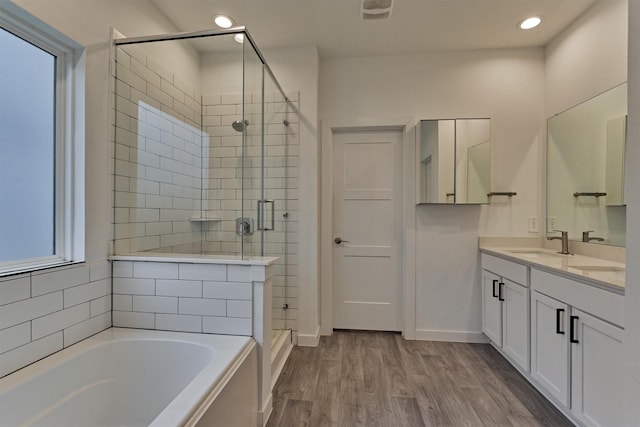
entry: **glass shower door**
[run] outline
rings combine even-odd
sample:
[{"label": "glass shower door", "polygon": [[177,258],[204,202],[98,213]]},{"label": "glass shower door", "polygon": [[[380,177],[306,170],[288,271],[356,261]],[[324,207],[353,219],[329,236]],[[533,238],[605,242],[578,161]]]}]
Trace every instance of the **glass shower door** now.
[{"label": "glass shower door", "polygon": [[237,225],[239,229],[243,229],[242,248],[241,252],[244,259],[262,255],[262,231],[264,227],[264,207],[262,189],[262,154],[264,121],[263,102],[264,66],[261,59],[246,38],[243,47],[243,82],[242,117],[244,122],[243,139],[241,148],[242,166],[239,171],[242,187],[242,216]]}]

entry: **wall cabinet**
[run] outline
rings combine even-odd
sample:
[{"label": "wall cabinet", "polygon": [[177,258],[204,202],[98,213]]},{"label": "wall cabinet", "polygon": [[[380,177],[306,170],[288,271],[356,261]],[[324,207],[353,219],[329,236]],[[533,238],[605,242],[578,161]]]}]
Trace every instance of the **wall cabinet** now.
[{"label": "wall cabinet", "polygon": [[491,187],[491,138],[490,119],[446,119],[444,120],[421,120],[418,128],[418,142],[416,146],[416,199],[418,204],[428,203],[449,204],[488,204]]},{"label": "wall cabinet", "polygon": [[[510,361],[525,371],[529,372],[529,290],[526,284],[526,267],[483,254],[482,290],[483,312],[483,332],[497,347],[501,348]],[[522,281],[525,285],[516,282],[516,280]]]}]

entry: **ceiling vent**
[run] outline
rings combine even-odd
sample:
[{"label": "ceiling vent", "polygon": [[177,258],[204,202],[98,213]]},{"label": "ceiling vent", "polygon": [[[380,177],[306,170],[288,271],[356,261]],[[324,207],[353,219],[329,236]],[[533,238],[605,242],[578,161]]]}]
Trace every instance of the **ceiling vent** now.
[{"label": "ceiling vent", "polygon": [[363,20],[377,20],[386,19],[390,17],[392,10],[392,6],[393,0],[362,0],[361,9],[361,15]]}]

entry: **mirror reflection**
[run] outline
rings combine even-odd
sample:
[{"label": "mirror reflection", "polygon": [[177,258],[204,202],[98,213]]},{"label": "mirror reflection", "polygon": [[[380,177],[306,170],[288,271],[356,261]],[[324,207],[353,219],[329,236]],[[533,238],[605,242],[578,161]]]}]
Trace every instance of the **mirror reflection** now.
[{"label": "mirror reflection", "polygon": [[488,203],[491,176],[490,119],[444,119],[442,120],[421,120],[419,127],[419,142],[417,146],[417,203],[460,204],[475,204]]},{"label": "mirror reflection", "polygon": [[602,243],[620,246],[625,246],[626,214],[624,195],[624,162],[626,135],[627,85],[623,84],[553,117],[548,120],[547,157],[548,170],[547,185],[547,232],[553,235],[553,230],[569,231],[569,239],[595,243]]}]

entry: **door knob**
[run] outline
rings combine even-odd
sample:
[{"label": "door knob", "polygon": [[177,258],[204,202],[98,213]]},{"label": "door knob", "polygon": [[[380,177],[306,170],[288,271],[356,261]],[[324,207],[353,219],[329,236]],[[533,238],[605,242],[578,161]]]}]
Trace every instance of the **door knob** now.
[{"label": "door knob", "polygon": [[335,243],[339,245],[339,244],[349,242],[346,240],[344,240],[340,237],[336,237],[334,240]]}]

